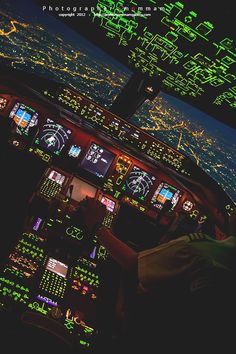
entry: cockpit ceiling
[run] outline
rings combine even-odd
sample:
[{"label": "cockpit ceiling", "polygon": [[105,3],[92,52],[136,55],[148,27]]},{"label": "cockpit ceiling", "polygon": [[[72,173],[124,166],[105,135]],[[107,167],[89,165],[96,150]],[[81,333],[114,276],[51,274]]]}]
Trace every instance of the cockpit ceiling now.
[{"label": "cockpit ceiling", "polygon": [[56,6],[49,2],[38,0],[42,10],[57,17],[78,32],[128,67],[135,73],[150,79],[151,85],[192,105],[232,127],[236,126],[236,116],[235,112],[236,102],[236,55],[234,38],[235,31],[233,27],[234,19],[234,13],[232,7],[232,1],[217,1],[210,0],[202,2],[192,0],[170,1],[146,0],[148,1],[137,0],[125,1],[102,0],[84,1],[65,1],[61,6]]}]

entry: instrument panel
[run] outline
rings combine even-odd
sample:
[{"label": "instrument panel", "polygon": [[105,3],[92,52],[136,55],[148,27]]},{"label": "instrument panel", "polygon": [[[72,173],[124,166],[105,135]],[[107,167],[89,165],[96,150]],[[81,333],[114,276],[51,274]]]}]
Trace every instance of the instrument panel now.
[{"label": "instrument panel", "polygon": [[[9,142],[18,148],[35,155],[49,165],[54,164],[66,172],[87,180],[101,189],[105,195],[110,196],[112,200],[128,202],[133,206],[146,213],[152,210],[154,214],[159,212],[167,200],[171,201],[173,210],[180,209],[194,216],[193,211],[196,207],[196,203],[192,199],[191,195],[180,186],[177,182],[164,172],[164,167],[160,168],[149,161],[145,161],[145,155],[139,155],[139,145],[146,146],[142,151],[157,161],[168,161],[173,152],[171,148],[156,139],[150,140],[148,135],[135,127],[108,112],[82,96],[64,87],[58,97],[61,105],[65,103],[80,115],[80,121],[76,122],[72,121],[70,116],[62,118],[58,109],[19,95],[9,94],[5,87],[0,89],[1,115],[8,119],[13,119],[17,129],[11,135]],[[83,122],[90,119],[101,127],[87,127]],[[108,134],[109,139],[100,133],[101,128]],[[182,154],[178,159],[184,161]]]},{"label": "instrument panel", "polygon": [[43,91],[43,95],[53,102],[59,104],[66,109],[78,115],[78,119],[82,119],[92,125],[97,130],[101,131],[110,136],[115,140],[123,144],[127,144],[132,148],[166,165],[184,175],[190,175],[189,162],[188,158],[163,142],[158,140],[145,132],[129,123],[123,119],[108,111],[104,108],[93,102],[79,93],[69,88],[59,84],[57,88],[52,90],[49,88]]}]

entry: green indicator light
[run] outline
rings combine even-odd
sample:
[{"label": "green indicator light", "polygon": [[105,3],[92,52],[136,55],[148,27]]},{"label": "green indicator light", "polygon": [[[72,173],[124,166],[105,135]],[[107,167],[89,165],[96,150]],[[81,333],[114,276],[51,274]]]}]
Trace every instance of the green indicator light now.
[{"label": "green indicator light", "polygon": [[89,343],[83,340],[80,340],[80,344],[84,346],[89,346]]},{"label": "green indicator light", "polygon": [[193,12],[195,11],[190,11],[189,14],[194,17],[197,17],[197,13]]}]

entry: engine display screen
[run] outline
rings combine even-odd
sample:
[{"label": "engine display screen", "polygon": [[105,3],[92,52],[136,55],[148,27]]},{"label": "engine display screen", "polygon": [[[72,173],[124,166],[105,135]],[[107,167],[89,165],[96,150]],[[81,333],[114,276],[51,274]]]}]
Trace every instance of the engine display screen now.
[{"label": "engine display screen", "polygon": [[126,194],[143,201],[145,200],[148,194],[156,179],[156,177],[155,177],[136,166],[134,166],[129,175],[125,183],[122,187],[122,189],[125,193]]},{"label": "engine display screen", "polygon": [[65,264],[55,259],[50,257],[47,263],[46,268],[48,270],[61,276],[65,278],[67,274],[68,268],[69,267]]},{"label": "engine display screen", "polygon": [[168,184],[169,183],[162,182],[158,187],[153,196],[151,200],[151,204],[155,207],[161,210],[164,204],[167,200],[170,200],[173,206],[172,209],[175,207],[178,202],[178,201],[182,194],[181,193],[178,189]]},{"label": "engine display screen", "polygon": [[68,129],[48,118],[41,131],[35,140],[35,144],[37,144],[44,149],[53,153],[59,156],[71,134],[71,130]]},{"label": "engine display screen", "polygon": [[100,178],[103,178],[106,174],[108,170],[114,159],[115,155],[109,151],[95,143],[92,143],[89,148],[85,156],[81,162],[80,166],[87,171],[95,175]]}]

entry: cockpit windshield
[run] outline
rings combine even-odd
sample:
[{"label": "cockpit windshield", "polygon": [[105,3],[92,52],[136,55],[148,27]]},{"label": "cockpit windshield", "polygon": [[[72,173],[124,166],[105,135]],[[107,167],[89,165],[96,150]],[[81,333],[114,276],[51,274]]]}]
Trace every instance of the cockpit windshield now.
[{"label": "cockpit windshield", "polygon": [[236,171],[235,155],[236,151],[236,131],[194,107],[174,97],[161,92],[153,101],[146,101],[136,112],[132,118],[131,122],[157,138],[178,150],[180,152],[188,156],[201,168],[208,174],[216,180],[231,198],[232,200],[236,201],[236,191],[235,187]]},{"label": "cockpit windshield", "polygon": [[0,22],[1,26],[0,33],[0,43],[1,51],[0,55],[1,63],[15,69],[22,70],[68,85],[103,106],[109,108],[130,77],[132,72],[99,48],[91,43],[57,19],[43,12],[41,8],[32,1],[24,1],[18,2],[13,0],[7,1],[1,1]]}]

